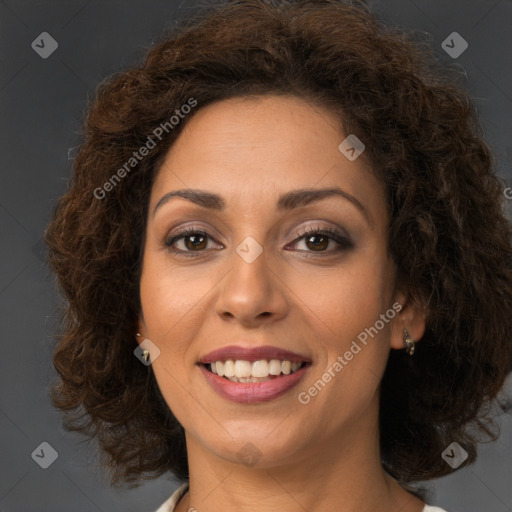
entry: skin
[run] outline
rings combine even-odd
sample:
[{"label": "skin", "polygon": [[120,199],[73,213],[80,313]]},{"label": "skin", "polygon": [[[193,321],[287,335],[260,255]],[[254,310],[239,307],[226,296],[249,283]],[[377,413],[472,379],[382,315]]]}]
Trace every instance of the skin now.
[{"label": "skin", "polygon": [[[387,252],[388,216],[383,185],[371,174],[363,156],[351,162],[337,148],[346,137],[338,120],[328,111],[294,96],[270,96],[225,100],[198,110],[168,152],[152,188],[140,288],[142,311],[138,331],[156,345],[161,352],[151,365],[165,400],[186,431],[190,473],[190,490],[180,501],[175,511],[219,512],[263,510],[285,512],[339,510],[346,512],[420,512],[425,503],[405,491],[383,469],[380,462],[378,423],[379,384],[391,349],[404,349],[403,328],[417,341],[424,335],[425,315],[407,302],[407,292],[396,286],[396,267]],[[246,346],[273,345],[306,355],[314,362],[302,381],[285,395],[270,401],[254,404],[238,404],[225,399],[212,390],[195,364],[210,351],[231,344]],[[297,394],[310,388],[365,329],[373,325],[396,302],[404,307],[306,406],[298,401]],[[362,203],[366,216],[349,200],[334,196],[287,211],[276,210],[277,197],[292,190],[339,187]],[[184,198],[174,198],[153,211],[161,197],[171,191],[189,188],[220,194],[226,203],[223,211],[207,209]],[[352,246],[341,246],[332,238],[301,236],[303,227],[331,228],[350,239]],[[251,264],[242,259],[235,250],[248,235],[254,238],[264,251]],[[164,243],[182,227],[202,228],[210,237],[182,238],[173,243],[174,253]],[[259,450],[256,465],[244,465],[236,455],[248,441]]]}]

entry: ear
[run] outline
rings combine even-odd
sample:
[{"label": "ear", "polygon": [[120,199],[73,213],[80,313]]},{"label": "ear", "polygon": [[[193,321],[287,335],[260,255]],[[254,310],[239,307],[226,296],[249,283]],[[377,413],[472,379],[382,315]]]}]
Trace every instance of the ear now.
[{"label": "ear", "polygon": [[[147,328],[143,318],[139,317],[137,323],[137,330],[135,334],[134,335],[138,344],[140,345],[147,337],[146,332],[147,334]],[[138,333],[140,336],[135,335]]]},{"label": "ear", "polygon": [[428,312],[426,308],[421,308],[412,302],[409,295],[401,290],[397,290],[395,294],[395,303],[402,307],[393,321],[390,344],[391,348],[396,349],[401,349],[405,348],[403,332],[405,328],[413,340],[417,343],[423,337],[426,327],[426,321]]}]

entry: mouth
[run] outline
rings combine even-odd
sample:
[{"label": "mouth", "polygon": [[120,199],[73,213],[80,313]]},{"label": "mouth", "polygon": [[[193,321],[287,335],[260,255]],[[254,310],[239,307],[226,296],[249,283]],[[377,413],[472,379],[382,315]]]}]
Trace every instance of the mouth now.
[{"label": "mouth", "polygon": [[269,401],[284,395],[302,379],[313,362],[307,356],[269,345],[250,348],[238,345],[231,345],[217,349],[202,357],[196,364],[210,388],[223,398],[235,402],[247,404]]},{"label": "mouth", "polygon": [[211,389],[226,400],[243,404],[252,404],[270,401],[282,396],[288,392],[302,380],[312,365],[311,360],[299,360],[298,354],[283,356],[289,359],[279,359],[275,356],[266,359],[260,358],[256,360],[253,352],[252,358],[246,354],[247,359],[218,359],[218,354],[213,360],[197,362],[197,366]]}]

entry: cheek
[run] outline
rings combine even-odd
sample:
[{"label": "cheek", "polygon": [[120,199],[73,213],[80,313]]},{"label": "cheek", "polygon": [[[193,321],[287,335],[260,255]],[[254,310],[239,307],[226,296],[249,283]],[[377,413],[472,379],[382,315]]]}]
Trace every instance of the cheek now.
[{"label": "cheek", "polygon": [[347,341],[348,337],[357,335],[361,330],[374,324],[381,314],[385,312],[390,306],[393,290],[393,268],[376,247],[374,250],[362,251],[356,254],[349,260],[335,268],[309,270],[308,272],[294,273],[288,277],[294,281],[289,285],[306,309],[313,313],[331,335],[336,339]]},{"label": "cheek", "polygon": [[[379,384],[390,351],[389,340],[390,330],[395,313],[391,308],[393,289],[393,267],[390,261],[376,248],[359,254],[348,264],[340,267],[335,271],[305,275],[298,280],[296,289],[308,310],[314,313],[309,315],[310,321],[315,323],[312,330],[318,334],[317,340],[322,349],[320,378],[324,377],[330,382],[329,389],[320,400],[347,400],[356,392],[366,404]],[[386,321],[381,320],[383,314]]]},{"label": "cheek", "polygon": [[[171,337],[179,345],[183,339],[182,332],[189,323],[187,317],[194,317],[201,312],[203,302],[218,280],[211,272],[205,272],[197,269],[192,272],[188,269],[170,265],[168,260],[164,254],[150,255],[145,260],[140,283],[140,293],[145,321],[151,335],[157,340],[164,342]],[[180,336],[175,335],[180,332]]]},{"label": "cheek", "polygon": [[158,358],[153,361],[152,368],[159,388],[164,399],[179,421],[186,420],[186,412],[190,397],[186,390],[188,386],[187,381],[193,369],[186,367],[183,363],[189,356],[188,352],[191,342],[196,336],[201,322],[197,322],[197,315],[201,313],[202,299],[207,291],[202,281],[171,267],[165,257],[158,254],[148,254],[145,258],[140,283],[140,293],[145,325],[147,329],[146,336],[161,350]]}]

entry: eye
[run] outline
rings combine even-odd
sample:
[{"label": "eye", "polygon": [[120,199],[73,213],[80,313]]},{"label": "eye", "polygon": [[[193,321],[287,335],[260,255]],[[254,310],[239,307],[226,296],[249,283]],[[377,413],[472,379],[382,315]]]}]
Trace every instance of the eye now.
[{"label": "eye", "polygon": [[[301,245],[297,243],[304,239],[303,245],[306,249],[299,249],[300,252],[308,252],[319,253],[319,255],[327,255],[352,248],[353,244],[348,238],[335,230],[330,228],[321,228],[313,226],[308,226],[298,236],[293,243],[295,245]],[[335,247],[333,250],[325,251],[329,246],[334,244],[331,243],[334,242]]]},{"label": "eye", "polygon": [[[213,240],[208,233],[200,229],[190,227],[182,230],[166,240],[165,245],[171,252],[180,253],[202,252],[203,250],[207,248],[209,240]],[[183,242],[181,248],[173,248],[177,242]]]}]

